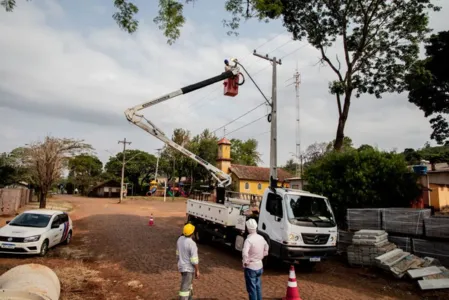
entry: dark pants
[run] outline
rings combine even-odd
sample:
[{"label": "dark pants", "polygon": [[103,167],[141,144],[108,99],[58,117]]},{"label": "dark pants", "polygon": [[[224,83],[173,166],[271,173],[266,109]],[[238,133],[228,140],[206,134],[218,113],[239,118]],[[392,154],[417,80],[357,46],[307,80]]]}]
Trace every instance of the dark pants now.
[{"label": "dark pants", "polygon": [[247,293],[248,291],[249,300],[262,300],[262,291],[261,280],[261,276],[263,273],[263,269],[255,270],[250,269],[245,267],[244,272],[246,285]]}]

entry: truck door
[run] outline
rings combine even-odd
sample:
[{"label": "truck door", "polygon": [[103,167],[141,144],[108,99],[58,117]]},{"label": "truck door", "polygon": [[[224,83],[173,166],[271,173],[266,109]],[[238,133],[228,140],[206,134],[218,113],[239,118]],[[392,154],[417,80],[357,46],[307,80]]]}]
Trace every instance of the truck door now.
[{"label": "truck door", "polygon": [[[270,191],[268,193],[265,201],[262,201],[260,212],[258,228],[261,231],[266,233],[270,238],[270,240],[278,243],[282,244],[282,240],[283,236],[284,224],[283,220],[284,216],[282,202],[283,204],[282,197]],[[273,242],[271,244],[271,249],[273,250],[277,248],[276,246],[281,246],[279,245],[273,245]]]}]

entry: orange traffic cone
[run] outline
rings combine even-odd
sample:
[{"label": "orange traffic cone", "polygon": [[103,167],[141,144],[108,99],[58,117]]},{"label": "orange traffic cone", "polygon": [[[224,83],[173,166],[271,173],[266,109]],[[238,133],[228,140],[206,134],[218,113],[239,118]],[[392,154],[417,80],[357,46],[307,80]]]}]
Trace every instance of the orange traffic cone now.
[{"label": "orange traffic cone", "polygon": [[288,285],[287,289],[286,296],[281,299],[283,300],[302,300],[300,297],[299,291],[296,279],[295,270],[293,265],[291,265],[289,273]]},{"label": "orange traffic cone", "polygon": [[152,215],[151,214],[149,221],[148,226],[153,226],[154,224],[154,220]]}]

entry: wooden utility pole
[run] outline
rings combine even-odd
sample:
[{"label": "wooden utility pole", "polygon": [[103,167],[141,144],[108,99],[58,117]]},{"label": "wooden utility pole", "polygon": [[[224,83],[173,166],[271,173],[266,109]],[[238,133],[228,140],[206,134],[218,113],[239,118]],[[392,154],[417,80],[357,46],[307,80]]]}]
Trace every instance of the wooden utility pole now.
[{"label": "wooden utility pole", "polygon": [[124,179],[125,163],[125,158],[126,144],[131,144],[131,142],[127,142],[126,139],[125,137],[123,141],[118,141],[119,145],[121,143],[123,143],[123,157],[122,164],[121,181],[120,194],[120,198],[119,203],[121,203],[123,199],[123,193]]},{"label": "wooden utility pole", "polygon": [[267,53],[265,56],[258,54],[255,49],[253,55],[262,58],[271,62],[273,68],[272,75],[272,90],[271,113],[269,116],[269,121],[271,122],[270,155],[270,185],[272,188],[276,188],[278,179],[277,172],[277,75],[276,70],[277,64],[281,65],[281,59],[277,60],[276,57],[270,58]]}]

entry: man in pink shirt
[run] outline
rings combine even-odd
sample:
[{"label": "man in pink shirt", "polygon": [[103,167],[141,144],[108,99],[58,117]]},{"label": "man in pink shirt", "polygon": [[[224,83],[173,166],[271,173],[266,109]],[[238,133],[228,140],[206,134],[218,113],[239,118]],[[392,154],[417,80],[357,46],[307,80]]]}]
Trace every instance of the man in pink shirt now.
[{"label": "man in pink shirt", "polygon": [[269,246],[263,237],[257,233],[257,222],[253,219],[249,219],[246,224],[249,234],[245,240],[242,252],[243,263],[246,286],[249,297],[249,300],[262,300],[261,276],[263,272],[263,266],[262,259],[268,255]]}]

